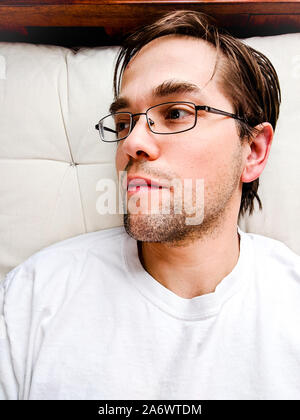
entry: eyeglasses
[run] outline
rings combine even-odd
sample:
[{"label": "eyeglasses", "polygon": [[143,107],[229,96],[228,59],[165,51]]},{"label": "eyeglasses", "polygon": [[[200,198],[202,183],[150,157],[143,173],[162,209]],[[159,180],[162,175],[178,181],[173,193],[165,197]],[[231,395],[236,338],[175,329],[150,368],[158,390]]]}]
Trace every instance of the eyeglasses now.
[{"label": "eyeglasses", "polygon": [[207,106],[197,105],[191,102],[175,101],[177,102],[168,102],[156,105],[149,108],[144,113],[118,112],[103,117],[95,127],[99,131],[101,140],[105,142],[115,142],[126,139],[132,131],[136,123],[135,117],[141,115],[145,115],[149,128],[153,133],[162,135],[175,134],[187,131],[192,129],[196,126],[198,117],[198,111],[202,111],[227,116],[245,122],[247,121],[238,115]]}]

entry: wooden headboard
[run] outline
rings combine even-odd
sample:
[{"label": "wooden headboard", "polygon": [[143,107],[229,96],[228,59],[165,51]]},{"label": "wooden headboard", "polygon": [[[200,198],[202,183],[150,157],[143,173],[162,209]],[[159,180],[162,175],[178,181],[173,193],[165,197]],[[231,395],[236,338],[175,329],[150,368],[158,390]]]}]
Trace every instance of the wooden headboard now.
[{"label": "wooden headboard", "polygon": [[228,1],[222,0],[209,1],[205,0],[192,1],[148,0],[51,0],[0,0],[0,41],[26,42],[41,43],[69,46],[82,46],[115,45],[119,43],[123,35],[143,24],[149,23],[165,12],[178,9],[189,9],[201,11],[215,17],[219,25],[227,29],[234,35],[240,37],[246,37],[258,35],[272,35],[295,32],[300,32],[300,1],[246,0],[239,1],[233,0]]}]

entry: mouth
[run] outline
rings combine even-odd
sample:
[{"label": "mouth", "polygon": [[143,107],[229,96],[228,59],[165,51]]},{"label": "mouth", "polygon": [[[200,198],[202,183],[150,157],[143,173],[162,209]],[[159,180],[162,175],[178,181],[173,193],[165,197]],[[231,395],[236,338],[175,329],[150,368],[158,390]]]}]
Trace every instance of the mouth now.
[{"label": "mouth", "polygon": [[132,194],[136,193],[137,192],[149,192],[149,191],[166,189],[170,188],[165,185],[163,185],[159,182],[148,178],[137,176],[129,176],[127,180],[127,193]]}]

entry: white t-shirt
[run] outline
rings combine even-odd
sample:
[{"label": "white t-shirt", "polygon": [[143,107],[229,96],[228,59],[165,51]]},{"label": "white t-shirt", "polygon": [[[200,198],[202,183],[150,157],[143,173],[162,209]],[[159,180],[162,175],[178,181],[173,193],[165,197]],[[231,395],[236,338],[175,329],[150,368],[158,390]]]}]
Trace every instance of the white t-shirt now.
[{"label": "white t-shirt", "polygon": [[258,235],[241,232],[240,257],[232,272],[221,281],[214,292],[190,299],[181,298],[163,286],[144,270],[138,257],[137,243],[125,233],[123,227],[81,235],[45,248],[11,271],[2,284],[0,299],[1,316],[0,339],[0,399],[248,399],[300,399],[300,258],[281,242]]}]

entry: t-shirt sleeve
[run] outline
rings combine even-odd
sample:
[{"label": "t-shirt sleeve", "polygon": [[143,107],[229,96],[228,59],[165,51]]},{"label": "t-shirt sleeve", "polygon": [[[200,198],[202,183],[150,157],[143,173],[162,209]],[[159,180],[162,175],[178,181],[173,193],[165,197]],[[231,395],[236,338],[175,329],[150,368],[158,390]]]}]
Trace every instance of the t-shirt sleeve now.
[{"label": "t-shirt sleeve", "polygon": [[62,248],[58,250],[49,248],[34,255],[8,273],[0,285],[0,400],[15,399],[24,400],[31,399],[32,389],[32,379],[42,348],[44,353],[48,353],[44,345],[47,334],[57,313],[68,301],[77,288],[81,280],[82,259],[85,254],[81,251],[63,252]]},{"label": "t-shirt sleeve", "polygon": [[0,400],[17,399],[17,385],[11,355],[10,345],[7,330],[4,313],[4,307],[5,291],[3,281],[0,286],[0,307],[1,311],[0,320]]},{"label": "t-shirt sleeve", "polygon": [[31,328],[31,315],[32,304],[31,300],[33,284],[29,273],[24,265],[20,265],[9,273],[0,284],[0,308],[1,312],[0,325],[0,400],[10,400],[23,399],[24,391],[30,380],[31,373],[29,367],[28,360],[30,356],[28,353],[29,332]]}]

